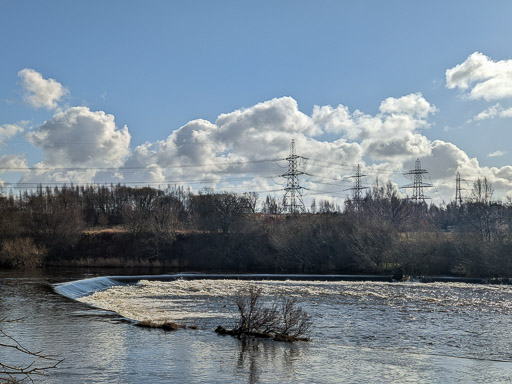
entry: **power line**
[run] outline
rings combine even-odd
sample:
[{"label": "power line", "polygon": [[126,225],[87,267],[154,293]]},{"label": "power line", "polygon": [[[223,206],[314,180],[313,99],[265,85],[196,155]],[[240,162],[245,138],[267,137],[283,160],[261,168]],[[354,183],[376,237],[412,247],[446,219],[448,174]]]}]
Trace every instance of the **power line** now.
[{"label": "power line", "polygon": [[[58,171],[99,170],[115,171],[130,170],[145,170],[149,168],[140,166],[138,167],[0,167],[0,170],[11,171],[39,171],[43,170]],[[261,159],[263,160],[241,161],[236,161],[217,163],[215,163],[181,164],[183,165],[175,166],[171,165],[159,168],[169,170],[182,168],[203,167],[215,166],[219,167],[228,165],[253,164],[278,161],[283,159]]]}]

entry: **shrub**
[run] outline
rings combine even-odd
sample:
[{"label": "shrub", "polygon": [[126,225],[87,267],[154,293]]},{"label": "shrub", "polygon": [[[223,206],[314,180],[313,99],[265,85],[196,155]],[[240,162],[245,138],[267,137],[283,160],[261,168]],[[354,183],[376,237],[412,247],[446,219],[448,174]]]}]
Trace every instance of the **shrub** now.
[{"label": "shrub", "polygon": [[268,304],[264,304],[261,299],[262,293],[262,289],[251,285],[249,288],[238,293],[235,297],[235,303],[238,309],[239,315],[236,327],[232,330],[227,330],[220,326],[215,331],[221,334],[230,334],[238,337],[245,335],[260,337],[271,337],[277,341],[284,341],[293,342],[299,340],[309,340],[307,334],[311,326],[311,319],[309,314],[298,307],[298,303],[296,298],[281,296],[275,302]]},{"label": "shrub", "polygon": [[36,245],[31,238],[16,238],[12,240],[5,240],[2,245],[0,252],[0,266],[16,269],[40,267],[43,263],[46,252],[44,248],[41,248]]}]

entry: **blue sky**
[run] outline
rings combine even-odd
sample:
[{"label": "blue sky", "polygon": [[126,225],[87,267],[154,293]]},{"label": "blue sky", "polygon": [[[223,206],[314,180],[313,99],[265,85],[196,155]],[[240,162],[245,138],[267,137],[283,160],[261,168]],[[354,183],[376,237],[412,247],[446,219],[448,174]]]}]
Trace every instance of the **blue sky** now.
[{"label": "blue sky", "polygon": [[[153,182],[201,180],[217,189],[242,190],[241,184],[258,191],[279,190],[279,169],[272,162],[249,166],[247,162],[285,157],[291,137],[297,140],[297,152],[313,159],[340,164],[340,169],[322,167],[309,161],[310,172],[349,188],[346,177],[359,162],[365,167],[370,186],[376,176],[403,184],[397,174],[413,167],[418,156],[436,184],[435,199],[448,201],[452,198],[456,171],[469,180],[485,176],[492,180],[498,197],[512,190],[512,153],[509,149],[512,100],[512,26],[510,1],[436,1],[422,2],[400,1],[86,1],[0,1],[0,141],[0,167],[29,169],[0,173],[7,186],[17,182]],[[321,197],[343,198],[343,194],[312,179],[303,181]],[[201,168],[202,164],[222,164]],[[446,76],[453,69],[452,79]]]}]

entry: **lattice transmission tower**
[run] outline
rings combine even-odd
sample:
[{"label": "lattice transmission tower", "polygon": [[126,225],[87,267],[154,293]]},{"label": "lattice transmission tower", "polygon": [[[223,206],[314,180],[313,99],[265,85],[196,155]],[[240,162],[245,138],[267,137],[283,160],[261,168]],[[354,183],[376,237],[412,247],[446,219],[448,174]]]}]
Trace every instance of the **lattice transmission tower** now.
[{"label": "lattice transmission tower", "polygon": [[461,179],[460,174],[461,173],[457,172],[456,177],[456,186],[455,201],[458,206],[462,206],[463,203],[461,191],[462,190],[461,185]]},{"label": "lattice transmission tower", "polygon": [[295,149],[295,143],[293,139],[291,141],[290,152],[289,156],[284,160],[288,160],[288,169],[286,173],[280,176],[287,178],[287,183],[284,189],[285,193],[283,200],[283,205],[288,212],[292,214],[297,213],[305,213],[305,208],[302,197],[302,189],[304,188],[299,185],[299,176],[305,174],[298,169],[298,160],[303,157],[297,155]]},{"label": "lattice transmission tower", "polygon": [[421,168],[421,163],[418,158],[415,163],[415,169],[409,171],[404,174],[413,176],[413,183],[403,186],[403,188],[413,188],[413,193],[410,199],[418,203],[418,202],[423,203],[426,199],[430,199],[429,197],[425,196],[424,192],[424,188],[429,188],[433,186],[432,184],[423,182],[423,175],[428,173],[428,171]]},{"label": "lattice transmission tower", "polygon": [[354,187],[345,190],[349,190],[353,191],[353,200],[358,211],[361,210],[363,197],[362,196],[362,190],[367,189],[369,188],[367,187],[362,185],[361,180],[364,177],[368,175],[366,175],[361,173],[361,168],[359,163],[357,167],[356,175],[351,176],[349,176],[354,178],[355,179],[355,183]]}]

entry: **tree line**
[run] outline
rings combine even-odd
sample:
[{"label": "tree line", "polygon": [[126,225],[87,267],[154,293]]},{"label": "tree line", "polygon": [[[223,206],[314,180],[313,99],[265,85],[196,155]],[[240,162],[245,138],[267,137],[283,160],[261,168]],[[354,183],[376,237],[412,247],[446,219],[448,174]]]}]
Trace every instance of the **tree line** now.
[{"label": "tree line", "polygon": [[45,265],[130,266],[173,266],[182,269],[295,273],[362,273],[426,275],[444,274],[466,276],[504,277],[512,276],[512,200],[495,201],[491,184],[484,178],[474,182],[471,197],[467,201],[436,205],[403,200],[392,182],[373,187],[361,200],[346,199],[343,209],[327,200],[313,201],[307,214],[285,214],[283,202],[270,195],[262,199],[255,193],[219,193],[209,189],[194,193],[181,187],[153,188],[147,187],[135,188],[122,185],[42,187],[16,195],[0,196],[0,267],[27,268]]}]

